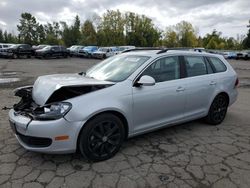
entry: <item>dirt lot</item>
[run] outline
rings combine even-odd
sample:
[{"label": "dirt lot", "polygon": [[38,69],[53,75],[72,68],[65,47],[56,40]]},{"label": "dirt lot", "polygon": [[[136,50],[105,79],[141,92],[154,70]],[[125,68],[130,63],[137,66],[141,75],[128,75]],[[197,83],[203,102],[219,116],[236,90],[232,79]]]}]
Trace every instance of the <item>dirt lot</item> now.
[{"label": "dirt lot", "polygon": [[45,60],[28,59],[18,60],[14,60],[0,59],[0,82],[6,82],[2,78],[22,79],[18,82],[14,83],[0,84],[0,183],[0,187],[34,187],[38,188],[43,187],[123,187],[127,188],[134,187],[221,187],[229,188],[234,187],[243,187],[248,188],[250,184],[250,61],[230,61],[234,68],[238,72],[241,84],[239,88],[239,96],[238,100],[229,110],[225,121],[220,126],[209,126],[200,121],[192,122],[151,133],[128,140],[124,145],[119,153],[113,158],[107,161],[93,164],[89,163],[78,154],[62,155],[51,155],[29,152],[20,147],[15,138],[9,126],[8,121],[7,110],[1,110],[4,106],[10,107],[17,99],[13,97],[12,91],[15,87],[30,84],[32,84],[37,76],[46,74],[83,71],[99,61],[91,60],[72,58],[65,60],[61,59]]}]

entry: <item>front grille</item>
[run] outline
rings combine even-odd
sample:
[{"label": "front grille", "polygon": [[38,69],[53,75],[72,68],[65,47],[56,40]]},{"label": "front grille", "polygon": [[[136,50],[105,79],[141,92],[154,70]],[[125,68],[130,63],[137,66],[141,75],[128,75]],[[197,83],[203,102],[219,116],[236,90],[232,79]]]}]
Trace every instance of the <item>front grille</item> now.
[{"label": "front grille", "polygon": [[26,144],[31,147],[47,147],[51,145],[52,143],[52,139],[48,138],[37,137],[27,136],[21,134],[17,132],[18,137]]}]

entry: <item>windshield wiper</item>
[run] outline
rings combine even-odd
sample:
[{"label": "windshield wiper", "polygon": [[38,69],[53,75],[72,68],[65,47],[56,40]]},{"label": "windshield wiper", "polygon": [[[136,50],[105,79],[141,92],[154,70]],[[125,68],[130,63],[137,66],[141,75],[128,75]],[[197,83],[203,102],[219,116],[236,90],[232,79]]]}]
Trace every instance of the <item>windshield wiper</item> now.
[{"label": "windshield wiper", "polygon": [[77,74],[80,74],[78,75],[84,76],[87,74],[85,72],[81,72]]}]

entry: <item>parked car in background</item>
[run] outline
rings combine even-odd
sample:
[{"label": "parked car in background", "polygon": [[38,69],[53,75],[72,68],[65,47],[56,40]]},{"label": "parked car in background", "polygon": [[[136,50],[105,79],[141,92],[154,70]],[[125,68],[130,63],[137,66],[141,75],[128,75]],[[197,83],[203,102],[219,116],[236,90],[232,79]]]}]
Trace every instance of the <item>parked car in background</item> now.
[{"label": "parked car in background", "polygon": [[73,49],[78,46],[80,45],[73,45],[70,47],[66,49],[69,50],[69,51]]},{"label": "parked car in background", "polygon": [[240,51],[242,52],[238,52],[237,55],[236,59],[242,59],[246,60],[250,59],[250,51]]},{"label": "parked car in background", "polygon": [[135,49],[135,46],[118,46],[117,49],[117,53],[121,53],[126,50],[133,49]]},{"label": "parked car in background", "polygon": [[57,58],[62,57],[67,58],[69,56],[69,52],[65,47],[56,45],[52,45],[54,46],[46,46],[45,48],[38,50],[36,50],[35,55],[35,56],[39,58],[39,57],[42,58],[50,58],[55,57]]},{"label": "parked car in background", "polygon": [[115,47],[102,47],[97,50],[98,51],[93,52],[92,57],[95,58],[103,59],[113,56],[117,54],[117,48]]},{"label": "parked car in background", "polygon": [[224,52],[223,55],[225,59],[236,59],[237,55],[236,52]]},{"label": "parked car in background", "polygon": [[37,50],[39,50],[45,48],[46,46],[50,46],[48,45],[38,45],[36,46],[32,46],[33,52],[33,54],[31,55],[35,56],[36,49]]},{"label": "parked car in background", "polygon": [[98,50],[98,47],[96,46],[87,46],[82,49],[80,49],[78,54],[80,57],[84,57],[91,58],[93,53],[94,52]]},{"label": "parked car in background", "polygon": [[42,44],[44,45],[33,46],[31,47],[35,50],[39,50],[45,48],[46,46],[50,46],[48,45]]},{"label": "parked car in background", "polygon": [[4,43],[0,43],[0,49],[5,48],[7,48],[11,46],[12,45],[14,44]]},{"label": "parked car in background", "polygon": [[75,46],[72,48],[67,50],[69,50],[69,53],[71,57],[76,56],[78,56],[79,50],[85,47],[86,46],[82,46],[78,45],[80,46]]},{"label": "parked car in background", "polygon": [[9,112],[9,121],[17,139],[22,146],[28,150],[47,153],[69,153],[79,151],[91,161],[101,161],[113,157],[119,150],[125,139],[159,129],[197,119],[204,118],[208,124],[215,125],[222,123],[227,113],[227,108],[236,101],[238,80],[236,73],[229,63],[220,55],[205,53],[175,50],[143,50],[123,53],[109,58],[90,68],[86,73],[72,74],[57,74],[38,77],[33,86],[23,87],[15,90],[15,95],[22,99]]},{"label": "parked car in background", "polygon": [[7,56],[10,57],[14,58],[15,59],[20,57],[24,57],[29,58],[34,54],[34,50],[32,49],[30,45],[26,44],[17,44],[13,45],[8,48],[7,49]]},{"label": "parked car in background", "polygon": [[7,49],[13,45],[14,44],[0,43],[0,57],[7,57],[8,56]]},{"label": "parked car in background", "polygon": [[76,52],[75,51],[76,55],[74,56],[81,57],[82,52],[83,54],[83,49],[86,47],[84,46],[81,47],[80,46]]}]

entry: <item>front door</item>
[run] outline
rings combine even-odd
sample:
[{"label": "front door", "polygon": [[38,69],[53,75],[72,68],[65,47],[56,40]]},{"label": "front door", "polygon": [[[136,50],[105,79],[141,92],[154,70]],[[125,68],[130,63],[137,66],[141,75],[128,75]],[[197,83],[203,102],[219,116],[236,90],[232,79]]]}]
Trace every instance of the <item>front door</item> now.
[{"label": "front door", "polygon": [[186,100],[185,88],[182,82],[180,71],[180,64],[179,57],[173,56],[175,57],[165,57],[160,59],[156,61],[146,68],[140,76],[145,75],[151,76],[156,80],[156,84],[152,86],[147,86],[133,87],[133,111],[134,119],[133,117],[134,129],[133,131],[136,135],[136,132],[142,132],[164,126],[169,123],[173,123],[180,120],[183,116],[184,109]]}]

